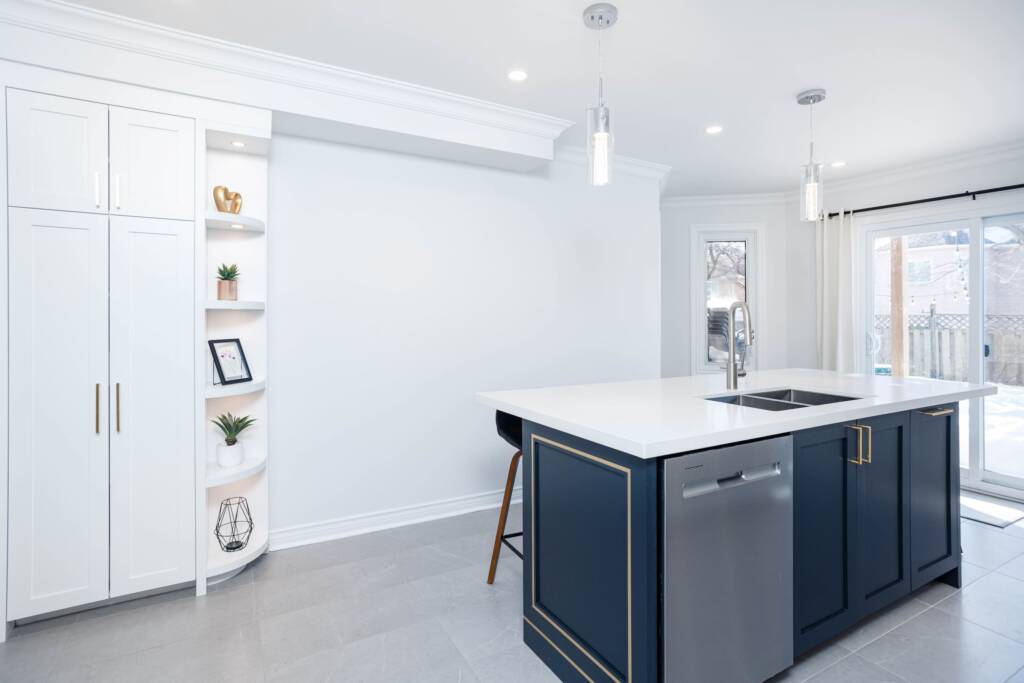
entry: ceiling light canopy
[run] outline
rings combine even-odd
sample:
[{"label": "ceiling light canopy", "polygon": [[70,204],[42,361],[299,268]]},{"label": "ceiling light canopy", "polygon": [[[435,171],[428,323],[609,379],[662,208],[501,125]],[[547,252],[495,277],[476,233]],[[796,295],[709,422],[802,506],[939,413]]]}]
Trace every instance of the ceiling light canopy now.
[{"label": "ceiling light canopy", "polygon": [[587,131],[588,179],[592,186],[604,186],[610,182],[613,141],[609,108],[605,105],[603,90],[603,55],[601,41],[601,32],[615,24],[617,20],[617,8],[609,3],[598,3],[587,7],[583,14],[584,25],[598,32],[598,89],[597,106],[588,109],[586,113]]},{"label": "ceiling light canopy", "polygon": [[803,91],[797,97],[797,103],[804,106],[808,106],[810,114],[810,129],[809,162],[803,166],[800,189],[800,217],[802,222],[816,222],[821,215],[823,203],[822,165],[814,162],[813,111],[813,106],[826,98],[826,90],[819,88]]},{"label": "ceiling light canopy", "polygon": [[720,133],[724,130],[723,126],[715,124],[717,125],[712,125],[708,126],[705,130],[706,134],[711,135],[716,135]]},{"label": "ceiling light canopy", "polygon": [[508,79],[514,82],[521,82],[527,80],[529,74],[524,69],[514,68],[509,71],[507,75]]}]

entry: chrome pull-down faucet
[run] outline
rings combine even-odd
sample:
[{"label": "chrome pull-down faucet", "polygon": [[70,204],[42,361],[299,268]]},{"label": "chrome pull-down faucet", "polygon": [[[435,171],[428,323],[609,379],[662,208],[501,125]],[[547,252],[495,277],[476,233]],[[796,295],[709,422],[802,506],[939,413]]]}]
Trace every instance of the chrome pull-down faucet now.
[{"label": "chrome pull-down faucet", "polygon": [[743,313],[745,335],[745,345],[748,346],[754,342],[754,332],[750,310],[746,302],[739,301],[733,303],[730,307],[728,317],[728,360],[726,368],[727,382],[727,390],[734,390],[738,389],[739,365],[736,346],[736,311],[742,309]]}]

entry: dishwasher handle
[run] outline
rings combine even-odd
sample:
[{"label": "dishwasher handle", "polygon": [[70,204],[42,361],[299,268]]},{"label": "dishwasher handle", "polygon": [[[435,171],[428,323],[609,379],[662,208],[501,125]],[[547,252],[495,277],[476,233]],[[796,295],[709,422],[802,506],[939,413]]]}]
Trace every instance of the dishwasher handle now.
[{"label": "dishwasher handle", "polygon": [[767,464],[746,469],[726,477],[684,483],[682,489],[683,498],[690,498],[726,490],[768,479],[781,475],[781,461]]}]

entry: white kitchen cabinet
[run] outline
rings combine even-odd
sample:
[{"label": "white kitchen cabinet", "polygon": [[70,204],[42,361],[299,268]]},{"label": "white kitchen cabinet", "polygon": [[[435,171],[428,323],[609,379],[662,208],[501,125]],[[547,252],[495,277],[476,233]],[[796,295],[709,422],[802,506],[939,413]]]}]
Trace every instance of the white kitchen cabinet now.
[{"label": "white kitchen cabinet", "polygon": [[117,107],[110,107],[110,160],[111,214],[191,220],[194,216],[195,191],[194,180],[195,136],[193,119]]},{"label": "white kitchen cabinet", "polygon": [[108,217],[104,215],[13,208],[9,210],[10,394],[8,620],[17,619],[108,598]]},{"label": "white kitchen cabinet", "polygon": [[108,107],[102,104],[12,89],[7,89],[9,205],[13,206],[73,211],[106,213],[108,209]]},{"label": "white kitchen cabinet", "polygon": [[110,455],[110,596],[116,597],[195,579],[195,516],[193,338],[194,318],[193,223],[186,221],[110,216],[110,370],[111,404]]}]

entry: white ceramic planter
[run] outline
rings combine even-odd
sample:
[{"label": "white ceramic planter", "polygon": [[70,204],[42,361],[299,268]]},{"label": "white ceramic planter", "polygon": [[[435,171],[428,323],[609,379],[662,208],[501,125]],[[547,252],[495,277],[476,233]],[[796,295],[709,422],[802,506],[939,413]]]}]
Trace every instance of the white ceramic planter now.
[{"label": "white ceramic planter", "polygon": [[221,467],[229,467],[236,466],[242,463],[244,459],[244,449],[242,444],[239,440],[236,444],[229,446],[222,441],[217,446],[217,464]]}]

